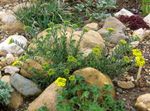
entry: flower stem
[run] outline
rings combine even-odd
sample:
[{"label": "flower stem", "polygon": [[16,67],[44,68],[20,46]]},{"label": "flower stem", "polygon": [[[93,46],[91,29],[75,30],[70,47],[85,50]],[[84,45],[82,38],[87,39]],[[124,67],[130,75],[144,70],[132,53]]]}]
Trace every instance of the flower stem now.
[{"label": "flower stem", "polygon": [[140,66],[138,70],[138,72],[136,80],[137,82],[139,80],[141,76],[142,66]]}]

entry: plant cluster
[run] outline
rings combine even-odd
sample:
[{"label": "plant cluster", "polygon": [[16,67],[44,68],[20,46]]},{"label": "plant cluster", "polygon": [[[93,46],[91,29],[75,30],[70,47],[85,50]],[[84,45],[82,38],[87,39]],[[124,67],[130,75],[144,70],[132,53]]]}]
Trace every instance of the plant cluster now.
[{"label": "plant cluster", "polygon": [[18,19],[23,23],[24,23],[25,27],[25,29],[31,36],[35,36],[35,34],[36,34],[40,31],[45,29],[48,28],[48,24],[49,22],[53,22],[57,24],[58,23],[62,23],[63,20],[68,18],[69,14],[66,14],[63,9],[64,8],[60,7],[57,0],[38,0],[35,2],[30,4],[32,5],[28,7],[24,7],[20,9],[16,12],[15,13]]},{"label": "plant cluster", "polygon": [[132,53],[132,46],[127,41],[123,40],[121,40],[117,46],[112,52],[107,54],[105,50],[98,47],[93,48],[92,53],[90,53],[87,57],[83,56],[82,52],[79,51],[80,42],[82,41],[82,37],[86,31],[86,30],[83,31],[83,35],[82,33],[80,39],[78,42],[72,39],[73,35],[73,31],[70,36],[67,35],[67,31],[66,31],[69,24],[68,22],[65,22],[63,26],[61,25],[56,25],[52,23],[49,24],[51,27],[47,29],[48,34],[47,35],[36,40],[35,41],[36,48],[34,49],[28,49],[27,53],[28,57],[29,58],[37,60],[37,58],[42,58],[46,61],[45,62],[41,64],[43,68],[43,71],[38,71],[34,69],[30,70],[36,75],[33,76],[33,80],[38,83],[40,87],[45,88],[57,78],[60,77],[67,77],[71,75],[75,70],[86,67],[91,67],[95,68],[99,70],[103,73],[110,75],[112,77],[117,76],[128,70],[132,67],[134,63]]},{"label": "plant cluster", "polygon": [[96,20],[100,21],[100,20],[104,19],[109,16],[112,15],[107,11],[110,9],[115,8],[115,4],[116,4],[115,0],[96,0],[95,2],[92,0],[86,0],[86,1],[78,3],[74,6],[75,10],[75,13],[79,14],[80,13],[82,17],[89,19]]},{"label": "plant cluster", "polygon": [[[112,87],[109,85],[105,85],[105,86],[100,88],[100,87],[94,85],[90,85],[86,83],[83,77],[79,76],[73,76],[73,74],[71,78],[74,77],[74,79],[70,79],[66,81],[66,85],[65,86],[59,93],[57,100],[57,111],[110,111],[108,110],[115,111],[125,111],[123,101],[117,101],[113,99],[110,93],[108,93],[111,89]],[[106,93],[104,95],[104,92],[108,92]]]},{"label": "plant cluster", "polygon": [[137,15],[133,15],[129,17],[130,16],[127,16],[121,15],[119,18],[120,21],[128,26],[130,29],[135,30],[139,29],[140,28],[147,28],[148,30],[149,27],[143,19],[143,18]]},{"label": "plant cluster", "polygon": [[11,86],[4,82],[0,80],[0,104],[3,105],[8,105],[10,100],[11,94],[11,93],[13,90],[11,87]]}]

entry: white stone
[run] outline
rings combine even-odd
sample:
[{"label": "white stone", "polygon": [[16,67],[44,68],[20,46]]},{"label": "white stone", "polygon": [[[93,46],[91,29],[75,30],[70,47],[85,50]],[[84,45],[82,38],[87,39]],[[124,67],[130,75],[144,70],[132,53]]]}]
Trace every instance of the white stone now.
[{"label": "white stone", "polygon": [[145,17],[144,18],[143,20],[149,25],[150,28],[150,14],[149,14]]},{"label": "white stone", "polygon": [[13,23],[17,21],[16,18],[13,13],[4,11],[1,11],[0,14],[0,21],[5,24]]},{"label": "white stone", "polygon": [[133,32],[133,36],[138,36],[140,40],[144,40],[143,39],[145,35],[145,30],[143,28],[139,28],[141,29],[136,30]]},{"label": "white stone", "polygon": [[133,13],[123,8],[121,10],[113,15],[116,17],[118,17],[122,15],[126,16],[130,16],[135,15]]},{"label": "white stone", "polygon": [[27,40],[24,36],[18,35],[11,35],[13,36],[9,36],[5,41],[0,44],[0,51],[6,51],[8,53],[17,54],[18,55],[24,52],[24,49],[23,48],[27,46]]},{"label": "white stone", "polygon": [[4,72],[10,74],[14,74],[18,72],[19,72],[20,69],[18,67],[12,66],[8,66],[4,67]]},{"label": "white stone", "polygon": [[11,64],[12,63],[15,61],[15,57],[11,54],[7,54],[6,56],[6,60],[7,64]]}]

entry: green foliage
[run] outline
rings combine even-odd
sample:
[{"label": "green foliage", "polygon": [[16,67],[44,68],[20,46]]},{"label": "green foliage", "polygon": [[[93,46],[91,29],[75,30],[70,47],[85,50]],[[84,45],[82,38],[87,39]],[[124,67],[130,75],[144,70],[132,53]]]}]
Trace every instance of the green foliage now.
[{"label": "green foliage", "polygon": [[45,106],[43,106],[41,107],[36,111],[49,111],[47,107]]},{"label": "green foliage", "polygon": [[[133,65],[132,56],[131,57],[132,51],[132,46],[124,40],[121,40],[114,50],[110,53],[110,51],[108,55],[106,55],[106,52],[102,50],[102,51],[98,51],[101,53],[97,56],[95,53],[94,48],[91,54],[85,58],[84,66],[88,66],[98,69],[105,74],[107,74],[111,76],[112,77],[118,76],[119,75],[123,73],[124,72],[128,71]],[[96,50],[101,50],[97,46]]]},{"label": "green foliage", "polygon": [[116,8],[115,7],[115,0],[96,0],[96,2],[93,2],[93,0],[87,0],[87,1],[79,3],[75,5],[75,11],[78,15],[79,13],[83,15],[80,15],[85,17],[83,18],[88,18],[94,20],[99,20],[99,21],[106,18],[107,17],[111,15],[112,14],[108,13],[108,9]]},{"label": "green foliage", "polygon": [[11,87],[11,86],[4,82],[0,80],[0,104],[4,105],[8,105],[10,100],[11,94],[11,93],[13,90]]},{"label": "green foliage", "polygon": [[18,19],[23,23],[24,23],[25,26],[25,30],[32,36],[36,36],[34,35],[36,34],[40,31],[45,29],[48,28],[48,24],[49,22],[53,22],[57,24],[58,23],[62,23],[62,22],[65,18],[67,19],[69,15],[65,13],[61,7],[59,7],[59,5],[57,1],[58,0],[48,0],[48,1],[46,0],[42,1],[44,0],[39,0],[34,3],[31,3],[31,6],[28,6],[20,9],[15,13]]},{"label": "green foliage", "polygon": [[[32,78],[42,87],[45,87],[52,82],[58,77],[66,77],[73,71],[79,68],[80,64],[81,55],[78,48],[80,43],[79,44],[80,40],[77,44],[70,36],[70,39],[67,39],[66,31],[68,26],[68,25],[67,21],[64,25],[65,26],[60,25],[56,25],[52,23],[48,25],[52,26],[47,30],[48,34],[44,37],[40,37],[40,39],[35,40],[36,49],[33,50],[31,49],[28,50],[28,56],[29,54],[30,58],[35,59],[38,57],[40,57],[44,58],[45,62],[46,63],[42,64],[43,68],[43,72],[41,73],[33,69],[32,70],[35,74],[36,75]],[[48,77],[45,77],[44,74],[47,74]],[[57,34],[60,33],[61,31],[61,34]],[[71,35],[72,37],[72,34]]]},{"label": "green foliage", "polygon": [[150,0],[142,0],[141,11],[142,9],[143,15],[149,14],[150,12]]},{"label": "green foliage", "polygon": [[121,101],[115,101],[112,97],[110,93],[105,93],[103,92],[108,92],[110,91],[112,87],[108,85],[105,86],[100,88],[100,87],[93,85],[91,85],[87,84],[83,78],[84,77],[78,76],[77,77],[76,75],[75,80],[68,81],[66,87],[60,91],[60,93],[58,96],[57,107],[57,111],[110,111],[108,110],[115,111],[125,111],[123,102]]}]

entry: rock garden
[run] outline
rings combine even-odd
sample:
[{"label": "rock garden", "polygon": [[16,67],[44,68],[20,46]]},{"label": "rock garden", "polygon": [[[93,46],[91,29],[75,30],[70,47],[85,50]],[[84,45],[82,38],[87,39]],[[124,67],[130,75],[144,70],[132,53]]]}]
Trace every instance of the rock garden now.
[{"label": "rock garden", "polygon": [[142,0],[60,0],[0,0],[0,111],[150,111],[150,1]]}]

